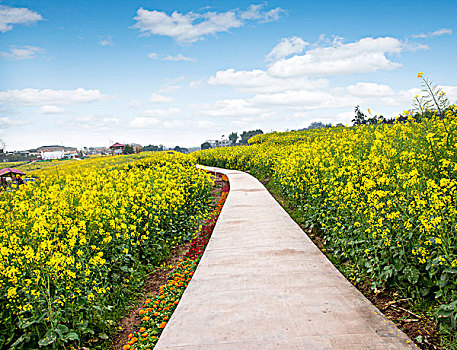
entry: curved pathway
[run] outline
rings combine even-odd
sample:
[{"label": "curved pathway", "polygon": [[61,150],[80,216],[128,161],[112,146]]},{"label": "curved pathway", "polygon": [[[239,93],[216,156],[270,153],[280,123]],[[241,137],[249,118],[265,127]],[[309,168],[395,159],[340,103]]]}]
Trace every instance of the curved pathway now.
[{"label": "curved pathway", "polygon": [[207,350],[244,349],[355,349],[411,349],[416,347],[406,336],[342,276],[274,199],[260,182],[250,175],[239,171],[202,167],[227,175],[230,183],[230,192],[203,257],[177,308],[163,332],[155,349],[203,349]]}]

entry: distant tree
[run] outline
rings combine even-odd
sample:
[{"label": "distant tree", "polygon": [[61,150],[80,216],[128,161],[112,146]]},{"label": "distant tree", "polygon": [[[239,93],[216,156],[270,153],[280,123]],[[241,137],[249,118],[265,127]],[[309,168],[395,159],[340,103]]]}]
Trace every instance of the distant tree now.
[{"label": "distant tree", "polygon": [[354,126],[365,124],[367,123],[366,119],[366,115],[361,111],[359,106],[357,105],[355,108],[355,112],[356,114],[353,120],[352,121]]},{"label": "distant tree", "polygon": [[238,133],[236,132],[232,132],[228,137],[229,140],[231,141],[232,145],[235,145],[238,139]]},{"label": "distant tree", "polygon": [[332,126],[331,124],[325,124],[321,122],[312,122],[308,127],[307,129],[309,130],[321,128],[328,128]]},{"label": "distant tree", "polygon": [[363,113],[358,105],[355,107],[355,111],[356,115],[352,121],[354,126],[365,124],[370,125],[378,124],[379,122],[384,123],[386,123],[386,119],[381,115],[380,116],[376,115],[368,117],[368,116]]},{"label": "distant tree", "polygon": [[203,142],[205,143],[201,144],[201,148],[202,150],[207,149],[208,149],[212,148],[210,143],[208,142]]},{"label": "distant tree", "polygon": [[133,146],[128,144],[124,146],[123,154],[134,154],[135,152],[135,150]]},{"label": "distant tree", "polygon": [[182,153],[186,153],[189,151],[187,150],[189,149],[178,146],[175,146],[174,151],[180,152]]},{"label": "distant tree", "polygon": [[144,147],[143,146],[143,151],[152,151],[154,152],[159,151],[163,151],[164,147],[163,145],[148,145]]},{"label": "distant tree", "polygon": [[239,142],[239,144],[243,144],[244,145],[248,144],[248,140],[252,137],[259,134],[263,134],[263,131],[259,129],[255,130],[247,131],[243,131],[241,135],[240,134],[241,139]]},{"label": "distant tree", "polygon": [[3,139],[0,138],[0,154],[4,153],[5,143],[3,140]]}]

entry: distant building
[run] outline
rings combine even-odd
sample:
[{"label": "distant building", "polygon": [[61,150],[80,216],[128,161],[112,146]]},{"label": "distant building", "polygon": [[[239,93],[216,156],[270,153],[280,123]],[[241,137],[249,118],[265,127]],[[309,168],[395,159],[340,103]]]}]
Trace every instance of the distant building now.
[{"label": "distant building", "polygon": [[31,157],[35,157],[37,158],[41,156],[41,155],[40,151],[39,153],[37,149],[29,149],[28,152],[29,152],[29,156]]},{"label": "distant building", "polygon": [[62,159],[63,159],[65,155],[64,151],[47,151],[41,153],[41,157],[43,160]]},{"label": "distant building", "polygon": [[141,152],[143,148],[140,144],[132,143],[129,145],[132,146],[135,152],[135,153],[139,153]]},{"label": "distant building", "polygon": [[41,158],[45,160],[50,159],[55,159],[72,158],[78,155],[78,153],[77,148],[73,147],[69,147],[57,145],[52,145],[48,146],[44,146],[40,147],[36,150],[41,156]]},{"label": "distant building", "polygon": [[104,147],[92,147],[86,148],[85,146],[84,151],[84,153],[87,155],[108,155],[110,152],[108,148]]},{"label": "distant building", "polygon": [[204,142],[208,142],[211,146],[212,148],[221,147],[227,147],[232,145],[232,143],[230,140],[226,139],[221,139],[223,140],[208,140]]},{"label": "distant building", "polygon": [[125,145],[121,144],[116,142],[116,143],[110,146],[109,149],[110,149],[112,154],[115,155],[123,154],[124,148],[125,150]]}]

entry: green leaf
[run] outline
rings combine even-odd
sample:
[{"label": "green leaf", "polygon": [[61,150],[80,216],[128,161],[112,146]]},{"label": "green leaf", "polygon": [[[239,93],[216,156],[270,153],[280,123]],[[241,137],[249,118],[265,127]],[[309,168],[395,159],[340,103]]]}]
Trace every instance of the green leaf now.
[{"label": "green leaf", "polygon": [[51,330],[49,330],[45,335],[45,337],[39,340],[38,343],[41,346],[46,346],[53,343],[57,338],[56,333]]},{"label": "green leaf", "polygon": [[71,341],[75,340],[79,340],[79,337],[77,333],[73,332],[70,332],[65,335],[65,340],[69,340]]},{"label": "green leaf", "polygon": [[20,327],[21,329],[25,329],[32,325],[36,323],[35,321],[32,321],[28,322],[20,322]]},{"label": "green leaf", "polygon": [[448,283],[449,279],[449,274],[445,272],[441,275],[441,277],[438,283],[441,288],[445,287]]},{"label": "green leaf", "polygon": [[61,330],[62,332],[66,333],[70,330],[69,329],[66,325],[60,324],[58,326],[57,324],[57,329]]},{"label": "green leaf", "polygon": [[24,334],[16,340],[10,347],[10,349],[13,349],[20,344],[25,341],[27,337],[26,334]]},{"label": "green leaf", "polygon": [[409,266],[404,269],[404,274],[410,283],[415,284],[416,284],[419,278],[419,271],[415,268],[413,266]]}]

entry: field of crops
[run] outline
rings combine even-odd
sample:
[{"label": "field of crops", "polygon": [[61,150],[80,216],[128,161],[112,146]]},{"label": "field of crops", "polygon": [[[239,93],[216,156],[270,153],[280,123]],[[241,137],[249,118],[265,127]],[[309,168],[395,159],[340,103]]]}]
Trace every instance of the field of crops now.
[{"label": "field of crops", "polygon": [[0,329],[0,348],[36,348],[41,347],[64,348],[64,343],[80,339],[107,338],[105,331],[114,325],[113,316],[119,313],[118,307],[125,307],[125,299],[141,281],[147,268],[161,262],[178,243],[191,238],[207,213],[212,183],[208,175],[197,169],[187,156],[162,152],[136,155],[98,158],[68,163],[38,171],[33,174],[39,180],[23,185],[18,191],[2,193],[0,197]]},{"label": "field of crops", "polygon": [[443,116],[436,114],[419,122],[411,117],[407,121],[390,124],[361,125],[357,127],[335,127],[315,130],[258,135],[250,140],[250,146],[209,149],[194,154],[197,162],[207,165],[248,170],[259,178],[269,178],[307,221],[309,226],[316,225],[320,228],[326,249],[342,262],[355,265],[358,275],[367,275],[373,282],[374,288],[384,285],[392,287],[408,297],[429,299],[443,325],[455,330],[457,316],[457,107],[451,106]]}]

